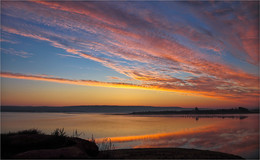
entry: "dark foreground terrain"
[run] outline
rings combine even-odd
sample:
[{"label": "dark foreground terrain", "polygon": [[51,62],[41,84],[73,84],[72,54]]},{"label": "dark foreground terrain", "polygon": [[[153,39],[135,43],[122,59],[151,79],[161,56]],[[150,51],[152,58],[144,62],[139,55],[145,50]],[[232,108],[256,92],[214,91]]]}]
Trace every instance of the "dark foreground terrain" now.
[{"label": "dark foreground terrain", "polygon": [[1,134],[1,159],[55,159],[108,159],[106,158],[115,159],[244,159],[238,156],[219,152],[192,149],[170,148],[156,148],[134,149],[123,149],[115,150],[99,151],[97,146],[94,141],[90,141],[82,139],[76,137],[72,137],[66,136],[64,130],[58,129],[51,134],[53,135],[48,135],[44,134],[37,130],[30,130],[22,131],[15,133]]},{"label": "dark foreground terrain", "polygon": [[178,148],[141,148],[139,149],[123,149],[106,151],[102,151],[99,155],[98,157],[103,158],[122,159],[173,159],[244,159],[241,157],[229,154],[219,152],[215,152],[206,150],[188,149]]},{"label": "dark foreground terrain", "polygon": [[15,133],[1,134],[1,158],[29,159],[31,158],[35,159],[42,158],[46,159],[53,158],[92,158],[97,156],[99,152],[98,147],[94,142],[82,139],[75,137],[71,137],[67,136],[63,129],[57,129],[50,135],[43,134],[42,132],[34,129],[22,131]]}]

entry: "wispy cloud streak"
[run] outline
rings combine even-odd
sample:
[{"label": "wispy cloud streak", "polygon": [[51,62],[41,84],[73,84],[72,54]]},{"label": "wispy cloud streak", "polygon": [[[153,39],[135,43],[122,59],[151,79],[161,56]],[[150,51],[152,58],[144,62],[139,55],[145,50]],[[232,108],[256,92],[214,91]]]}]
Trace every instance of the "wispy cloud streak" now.
[{"label": "wispy cloud streak", "polygon": [[14,73],[5,72],[1,72],[1,77],[8,78],[21,79],[30,80],[43,81],[59,83],[70,84],[78,85],[95,86],[107,87],[124,88],[147,88],[144,86],[140,86],[127,83],[122,83],[104,82],[89,80],[75,80],[60,78],[55,77],[51,76],[43,75],[29,75]]},{"label": "wispy cloud streak", "polygon": [[27,58],[32,56],[34,54],[30,53],[23,51],[18,51],[12,48],[8,49],[1,48],[1,52],[7,54],[18,56],[23,58]]}]

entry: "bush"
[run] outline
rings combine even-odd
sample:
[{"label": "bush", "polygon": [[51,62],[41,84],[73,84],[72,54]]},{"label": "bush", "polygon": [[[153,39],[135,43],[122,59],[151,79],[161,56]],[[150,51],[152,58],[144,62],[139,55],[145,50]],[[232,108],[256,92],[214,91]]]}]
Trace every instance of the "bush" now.
[{"label": "bush", "polygon": [[102,142],[99,144],[98,144],[100,152],[101,151],[111,150],[115,149],[114,143],[113,145],[112,142],[110,138],[104,138]]},{"label": "bush", "polygon": [[29,130],[25,130],[17,132],[17,134],[42,134],[42,132],[40,130],[36,129],[27,129]]},{"label": "bush", "polygon": [[60,129],[58,128],[54,130],[51,134],[51,135],[63,137],[66,137],[66,131],[65,133],[64,128]]},{"label": "bush", "polygon": [[74,131],[73,132],[72,137],[74,137],[78,138],[83,134],[84,136],[84,133],[82,132],[78,132],[77,129]]},{"label": "bush", "polygon": [[1,136],[5,135],[8,136],[15,135],[30,134],[45,134],[41,132],[43,131],[41,131],[37,129],[26,129],[28,130],[24,130],[15,132],[1,133]]}]

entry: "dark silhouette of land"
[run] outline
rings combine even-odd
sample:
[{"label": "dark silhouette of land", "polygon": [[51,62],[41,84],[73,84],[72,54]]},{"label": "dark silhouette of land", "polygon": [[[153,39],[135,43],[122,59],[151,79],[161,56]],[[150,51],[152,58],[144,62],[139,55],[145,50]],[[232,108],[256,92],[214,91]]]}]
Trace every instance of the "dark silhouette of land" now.
[{"label": "dark silhouette of land", "polygon": [[32,129],[30,130],[26,130],[14,133],[1,134],[1,158],[29,159],[46,158],[44,159],[53,158],[91,158],[97,156],[99,151],[97,145],[93,142],[75,137],[71,137],[67,136],[63,129],[56,129],[51,135],[47,135],[36,129]]},{"label": "dark silhouette of land", "polygon": [[201,110],[196,107],[194,110],[176,111],[154,111],[136,112],[129,113],[132,115],[211,115],[228,114],[244,114],[259,113],[259,110],[251,110],[251,111],[245,108],[241,107],[234,109],[219,109],[205,110]]},{"label": "dark silhouette of land", "polygon": [[[248,118],[248,116],[244,115],[237,115],[221,114],[220,115],[216,114],[212,115],[213,114],[204,114],[206,115],[200,114],[190,114],[182,115],[176,114],[178,115],[174,114],[176,115],[172,114],[169,114],[168,116],[176,116],[174,117],[190,118],[194,118],[197,122],[199,119],[208,118],[215,118],[226,119],[224,118],[238,119],[242,120]],[[154,116],[159,115],[157,116],[163,116],[161,115],[159,114],[155,114],[157,115],[152,115],[150,116]],[[168,115],[166,115],[162,115],[164,116]]]},{"label": "dark silhouette of land", "polygon": [[89,141],[75,137],[71,137],[67,136],[63,129],[57,129],[50,135],[43,134],[41,131],[34,129],[13,133],[1,134],[1,158],[28,159],[61,159],[59,158],[66,159],[108,159],[106,158],[115,159],[156,159],[160,158],[171,159],[243,159],[242,157],[230,154],[224,153],[205,150],[190,149],[174,148],[151,148],[129,149],[107,150],[103,151],[99,151],[97,146],[94,140]]},{"label": "dark silhouette of land", "polygon": [[187,110],[187,108],[175,107],[161,107],[141,106],[114,106],[94,105],[92,106],[67,106],[61,107],[41,106],[1,106],[1,112],[46,112],[65,113],[127,113],[136,112],[155,111],[161,111],[166,110],[170,111],[177,110]]}]

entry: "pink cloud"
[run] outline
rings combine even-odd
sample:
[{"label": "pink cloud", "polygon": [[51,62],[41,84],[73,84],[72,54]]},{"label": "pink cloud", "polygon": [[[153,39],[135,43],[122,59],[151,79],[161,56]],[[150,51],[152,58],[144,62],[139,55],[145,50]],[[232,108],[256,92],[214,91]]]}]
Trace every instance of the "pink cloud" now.
[{"label": "pink cloud", "polygon": [[[241,2],[236,6],[230,2],[227,2],[229,8],[224,9],[218,7],[218,5],[225,2],[213,2],[213,4],[205,3],[205,6],[197,6],[198,11],[194,9],[191,4],[191,9],[195,15],[203,18],[207,24],[211,27],[218,33],[217,38],[221,40],[223,43],[221,48],[229,52],[234,56],[239,58],[244,61],[251,63],[258,66],[259,64],[258,51],[259,53],[259,38],[258,34],[259,30],[258,23],[259,25],[259,15],[258,10],[259,4],[256,2],[250,1],[252,2]],[[211,7],[214,9],[210,11],[205,10],[206,7],[210,8]],[[231,19],[230,17],[234,17]]]}]

